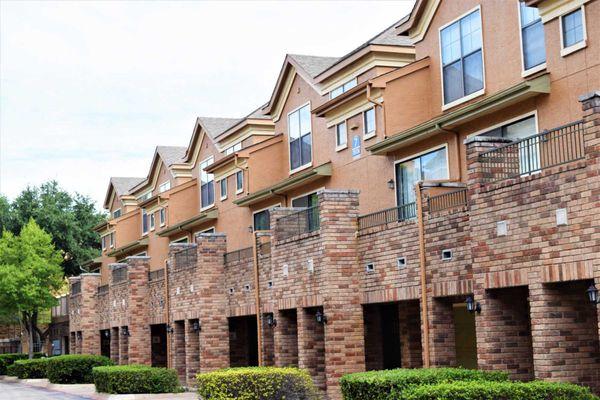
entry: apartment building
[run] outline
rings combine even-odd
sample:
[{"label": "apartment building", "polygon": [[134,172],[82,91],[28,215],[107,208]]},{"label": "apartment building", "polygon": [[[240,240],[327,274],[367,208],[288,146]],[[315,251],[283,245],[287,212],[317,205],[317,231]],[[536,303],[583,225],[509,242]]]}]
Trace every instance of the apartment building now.
[{"label": "apartment building", "polygon": [[308,370],[327,398],[339,398],[338,378],[348,372],[399,367],[446,366],[507,370],[514,379],[566,380],[600,390],[599,306],[594,302],[600,282],[599,179],[600,131],[600,28],[589,22],[600,17],[599,0],[485,1],[418,0],[410,14],[343,57],[286,55],[270,99],[244,118],[197,118],[187,148],[157,147],[147,178],[111,178],[105,202],[111,218],[96,228],[103,240],[103,257],[90,262],[90,272],[71,279],[71,352],[103,353],[120,362],[173,366],[190,386],[196,373],[222,367],[249,365],[295,365]]}]

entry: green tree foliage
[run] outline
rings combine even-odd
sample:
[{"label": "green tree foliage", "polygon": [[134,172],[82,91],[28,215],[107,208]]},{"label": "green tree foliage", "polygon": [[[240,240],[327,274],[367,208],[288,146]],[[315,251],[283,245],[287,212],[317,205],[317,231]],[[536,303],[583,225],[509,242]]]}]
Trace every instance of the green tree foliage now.
[{"label": "green tree foliage", "polygon": [[23,227],[18,237],[8,231],[4,231],[0,240],[0,310],[3,315],[13,315],[18,316],[28,335],[29,345],[29,357],[33,358],[33,349],[34,335],[43,341],[47,333],[42,333],[38,327],[38,318],[40,310],[47,309],[55,305],[57,301],[54,295],[63,285],[62,256],[52,243],[52,237],[37,225],[32,218]]},{"label": "green tree foliage", "polygon": [[72,195],[60,188],[56,181],[50,181],[38,187],[27,187],[11,204],[5,198],[0,196],[0,229],[6,229],[16,235],[30,219],[34,219],[40,227],[50,234],[54,244],[63,254],[62,266],[66,276],[77,275],[81,272],[79,265],[99,255],[100,251],[100,239],[98,234],[91,229],[106,217],[96,210],[93,202],[88,198],[77,193]]}]

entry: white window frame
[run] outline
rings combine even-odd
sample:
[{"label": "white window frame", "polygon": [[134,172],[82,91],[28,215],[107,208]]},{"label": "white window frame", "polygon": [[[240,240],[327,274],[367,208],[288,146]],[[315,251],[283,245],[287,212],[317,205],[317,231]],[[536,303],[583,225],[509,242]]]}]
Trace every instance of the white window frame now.
[{"label": "white window frame", "polygon": [[189,243],[189,239],[187,235],[171,241],[170,240],[170,244],[187,243]]},{"label": "white window frame", "polygon": [[[585,5],[581,5],[580,7],[576,7],[566,12],[558,17],[559,21],[560,42],[561,46],[561,51],[560,53],[562,57],[566,57],[568,55],[586,47],[587,47],[587,29],[585,11]],[[564,48],[563,27],[563,17],[569,14],[578,10],[581,9],[581,13],[583,33],[583,40],[568,47]]]},{"label": "white window frame", "polygon": [[479,130],[473,133],[467,135],[467,138],[470,138],[474,136],[478,136],[505,125],[508,125],[512,123],[526,118],[534,115],[536,130],[537,133],[540,133],[538,122],[538,118],[537,109],[517,116]]},{"label": "white window frame", "polygon": [[518,0],[516,2],[518,19],[519,41],[520,45],[521,63],[521,76],[526,77],[533,74],[546,69],[548,64],[545,62],[541,64],[526,70],[525,67],[525,60],[523,43],[522,24],[521,10],[520,3],[522,3]]},{"label": "white window frame", "polygon": [[[223,177],[219,182],[220,200],[224,200],[227,199],[228,195],[228,183],[227,178],[229,177]],[[223,194],[223,181],[225,185],[225,194]]]},{"label": "white window frame", "polygon": [[115,248],[116,243],[114,231],[109,234],[109,244],[110,248]]},{"label": "white window frame", "polygon": [[[343,83],[337,86],[331,90],[329,92],[329,98],[330,100],[334,98],[338,97],[343,94],[352,89],[358,85],[357,78],[358,77],[353,77],[355,78],[350,79]],[[339,88],[342,88],[342,92],[336,96],[332,96],[332,93]],[[347,84],[351,83],[354,82],[354,86],[353,86],[349,89],[344,89],[344,88]]]},{"label": "white window frame", "polygon": [[151,197],[152,197],[152,191],[150,190],[137,197],[136,199],[139,203],[140,202],[147,200]]},{"label": "white window frame", "polygon": [[[335,150],[339,152],[340,151],[348,148],[348,127],[347,120],[344,120],[334,125],[335,135],[335,139],[336,145]],[[341,124],[345,125],[346,129],[346,139],[345,143],[340,145],[338,142],[338,126],[343,125]]]},{"label": "white window frame", "polygon": [[281,207],[281,203],[278,203],[271,206],[265,207],[263,208],[252,212],[252,225],[253,231],[256,231],[256,228],[254,222],[255,221],[254,218],[255,214],[257,214],[266,210],[268,210],[270,211],[277,207]]},{"label": "white window frame", "polygon": [[215,203],[214,188],[214,174],[209,174],[212,175],[213,189],[213,202],[210,204],[206,205],[206,206],[202,204],[202,169],[203,171],[202,165],[210,161],[205,167],[207,167],[213,164],[214,162],[214,156],[212,155],[205,159],[200,162],[199,167],[199,176],[200,206],[200,211],[203,211],[211,208],[214,207]]},{"label": "white window frame", "polygon": [[241,141],[237,143],[228,147],[224,150],[224,154],[227,155],[229,155],[241,150],[242,150],[242,143]]},{"label": "white window frame", "polygon": [[149,229],[150,231],[154,231],[155,229],[155,213],[153,212],[149,214],[148,213],[149,219]]},{"label": "white window frame", "polygon": [[321,191],[325,190],[325,187],[323,186],[319,187],[319,188],[308,191],[296,196],[289,199],[289,207],[293,207],[292,202],[293,204],[293,201],[300,198],[305,197],[314,193],[317,194]]},{"label": "white window frame", "polygon": [[[244,192],[244,171],[240,169],[241,170],[236,171],[235,175],[236,179],[236,194],[240,194]],[[239,187],[240,179],[240,175],[241,177],[241,187]]]},{"label": "white window frame", "polygon": [[147,235],[149,231],[149,219],[148,222],[146,225],[147,230],[144,231],[144,221],[148,216],[148,215],[143,207],[141,210],[141,220],[142,236]]},{"label": "white window frame", "polygon": [[[314,133],[312,127],[312,113],[311,102],[309,101],[288,112],[286,118],[287,128],[288,160],[289,165],[290,175],[292,174],[311,167],[313,165],[314,155]],[[289,129],[289,116],[295,112],[299,110],[306,106],[310,107],[309,108],[309,112],[311,116],[311,127],[310,131],[311,139],[311,161],[292,170],[291,161],[291,140]]]},{"label": "white window frame", "polygon": [[116,214],[119,210],[120,213],[121,209],[122,208],[119,208],[115,209],[112,213],[113,220],[114,219],[118,218],[123,215],[122,214],[117,217],[115,216],[115,212]]},{"label": "white window frame", "polygon": [[159,185],[159,193],[162,193],[167,191],[170,190],[171,186],[171,184],[170,180],[167,180]]},{"label": "white window frame", "polygon": [[[375,106],[374,106],[370,108],[369,109],[362,112],[363,134],[363,140],[367,140],[371,138],[376,136],[377,129],[377,125],[376,118],[377,118]],[[374,128],[372,132],[367,132],[366,120],[366,116],[369,111],[373,110],[373,114],[374,118],[373,120],[374,124]]]},{"label": "white window frame", "polygon": [[102,250],[106,250],[106,239],[107,235],[105,235],[101,237],[101,242]]},{"label": "white window frame", "polygon": [[161,208],[159,211],[159,223],[161,227],[164,227],[166,224],[166,208]]},{"label": "white window frame", "polygon": [[[438,28],[438,42],[440,66],[440,81],[442,89],[441,103],[442,107],[442,111],[449,109],[480,96],[484,94],[486,89],[486,76],[484,42],[485,44],[484,37],[483,20],[481,10],[481,5],[479,5],[466,12],[453,20]],[[441,35],[442,30],[458,21],[477,10],[479,10],[481,29],[481,46],[482,68],[483,74],[482,78],[483,82],[483,86],[480,90],[446,104],[444,103],[445,93],[443,78],[442,44]]]}]

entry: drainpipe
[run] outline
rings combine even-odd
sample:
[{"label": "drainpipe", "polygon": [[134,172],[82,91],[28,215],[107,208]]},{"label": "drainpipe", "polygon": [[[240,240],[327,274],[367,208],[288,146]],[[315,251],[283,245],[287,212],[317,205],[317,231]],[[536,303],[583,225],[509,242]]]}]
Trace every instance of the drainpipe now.
[{"label": "drainpipe", "polygon": [[257,334],[258,356],[258,366],[263,366],[263,359],[262,355],[263,351],[263,336],[261,318],[260,286],[259,273],[259,262],[257,241],[258,239],[257,233],[263,231],[254,231],[252,237],[253,235],[253,248],[254,270],[255,297],[255,301],[257,324]]},{"label": "drainpipe", "polygon": [[[165,262],[164,268],[165,292],[165,302],[166,326],[169,327],[170,325],[170,314],[169,309],[170,305],[169,298],[169,285],[168,266],[168,262]],[[166,332],[167,346],[167,367],[170,368],[171,366],[171,338],[169,332]]]},{"label": "drainpipe", "polygon": [[421,299],[422,316],[421,316],[423,327],[423,359],[424,367],[426,368],[430,367],[430,350],[428,310],[427,295],[426,264],[425,243],[424,220],[423,215],[422,192],[422,182],[418,182],[415,188],[416,192],[416,196],[418,224],[419,246],[420,266]]}]

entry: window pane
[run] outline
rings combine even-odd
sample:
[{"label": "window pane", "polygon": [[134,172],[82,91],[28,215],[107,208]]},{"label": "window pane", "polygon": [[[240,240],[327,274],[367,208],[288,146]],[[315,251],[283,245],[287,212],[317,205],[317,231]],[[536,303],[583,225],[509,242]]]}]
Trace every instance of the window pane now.
[{"label": "window pane", "polygon": [[370,109],[370,110],[365,111],[364,118],[365,129],[365,133],[371,133],[375,131],[375,113],[374,109]]},{"label": "window pane", "polygon": [[523,28],[522,35],[524,58],[524,62],[525,70],[527,70],[543,63],[546,61],[545,47],[544,30],[541,20],[525,28]]},{"label": "window pane", "polygon": [[347,131],[346,122],[337,125],[336,128],[336,145],[338,146],[342,146],[347,144]]},{"label": "window pane", "polygon": [[534,115],[523,120],[512,123],[508,125],[502,127],[503,132],[502,136],[511,139],[516,140],[535,135],[536,133],[535,120]]},{"label": "window pane", "polygon": [[310,163],[311,161],[311,135],[306,135],[301,138],[301,164],[299,165],[304,165]]},{"label": "window pane", "polygon": [[397,191],[397,197],[398,205],[408,204],[414,202],[416,198],[414,189],[417,182],[421,180],[420,165],[420,161],[418,158],[401,163],[396,165]]},{"label": "window pane", "polygon": [[311,117],[310,110],[308,105],[305,106],[299,110],[300,114],[300,134],[303,135],[307,134],[311,132]]},{"label": "window pane", "polygon": [[236,188],[238,191],[243,189],[243,173],[242,171],[238,171],[237,173],[236,171]]},{"label": "window pane", "polygon": [[540,18],[538,9],[535,7],[530,7],[526,6],[522,1],[520,4],[521,11],[520,9],[521,19],[521,26],[525,26],[535,21]]},{"label": "window pane", "polygon": [[464,56],[473,52],[481,48],[481,24],[479,11],[476,11],[463,18],[460,22],[461,39],[462,47],[462,55]]},{"label": "window pane", "polygon": [[356,78],[348,82],[343,85],[343,91],[345,92],[357,86],[357,80]]},{"label": "window pane", "polygon": [[301,166],[300,147],[300,139],[297,139],[290,143],[290,161],[291,169],[293,169],[297,168]]},{"label": "window pane", "polygon": [[270,214],[269,210],[264,210],[260,212],[255,214],[254,215],[254,229],[257,230],[269,230],[270,228]]},{"label": "window pane", "polygon": [[297,111],[289,115],[288,120],[288,132],[290,140],[294,140],[300,136],[300,130],[299,111]]},{"label": "window pane", "polygon": [[460,26],[458,21],[442,30],[441,35],[442,59],[443,65],[446,65],[460,58],[461,54],[460,35]]},{"label": "window pane", "polygon": [[462,73],[461,60],[455,63],[444,67],[443,70],[444,94],[444,103],[447,104],[459,98],[463,97],[462,77]]},{"label": "window pane", "polygon": [[223,197],[227,196],[227,179],[225,178],[220,181],[220,185],[221,197]]},{"label": "window pane", "polygon": [[344,90],[343,86],[341,86],[336,88],[330,92],[330,98],[332,99],[340,95],[344,92]]},{"label": "window pane", "polygon": [[464,96],[475,92],[483,88],[483,75],[482,54],[480,50],[464,59],[464,81],[465,91]]},{"label": "window pane", "polygon": [[426,154],[421,157],[421,164],[422,176],[423,180],[439,180],[448,178],[447,159],[446,148],[445,148]]},{"label": "window pane", "polygon": [[580,42],[583,41],[583,25],[581,8],[577,10],[564,16],[563,19],[563,47],[568,47]]}]

